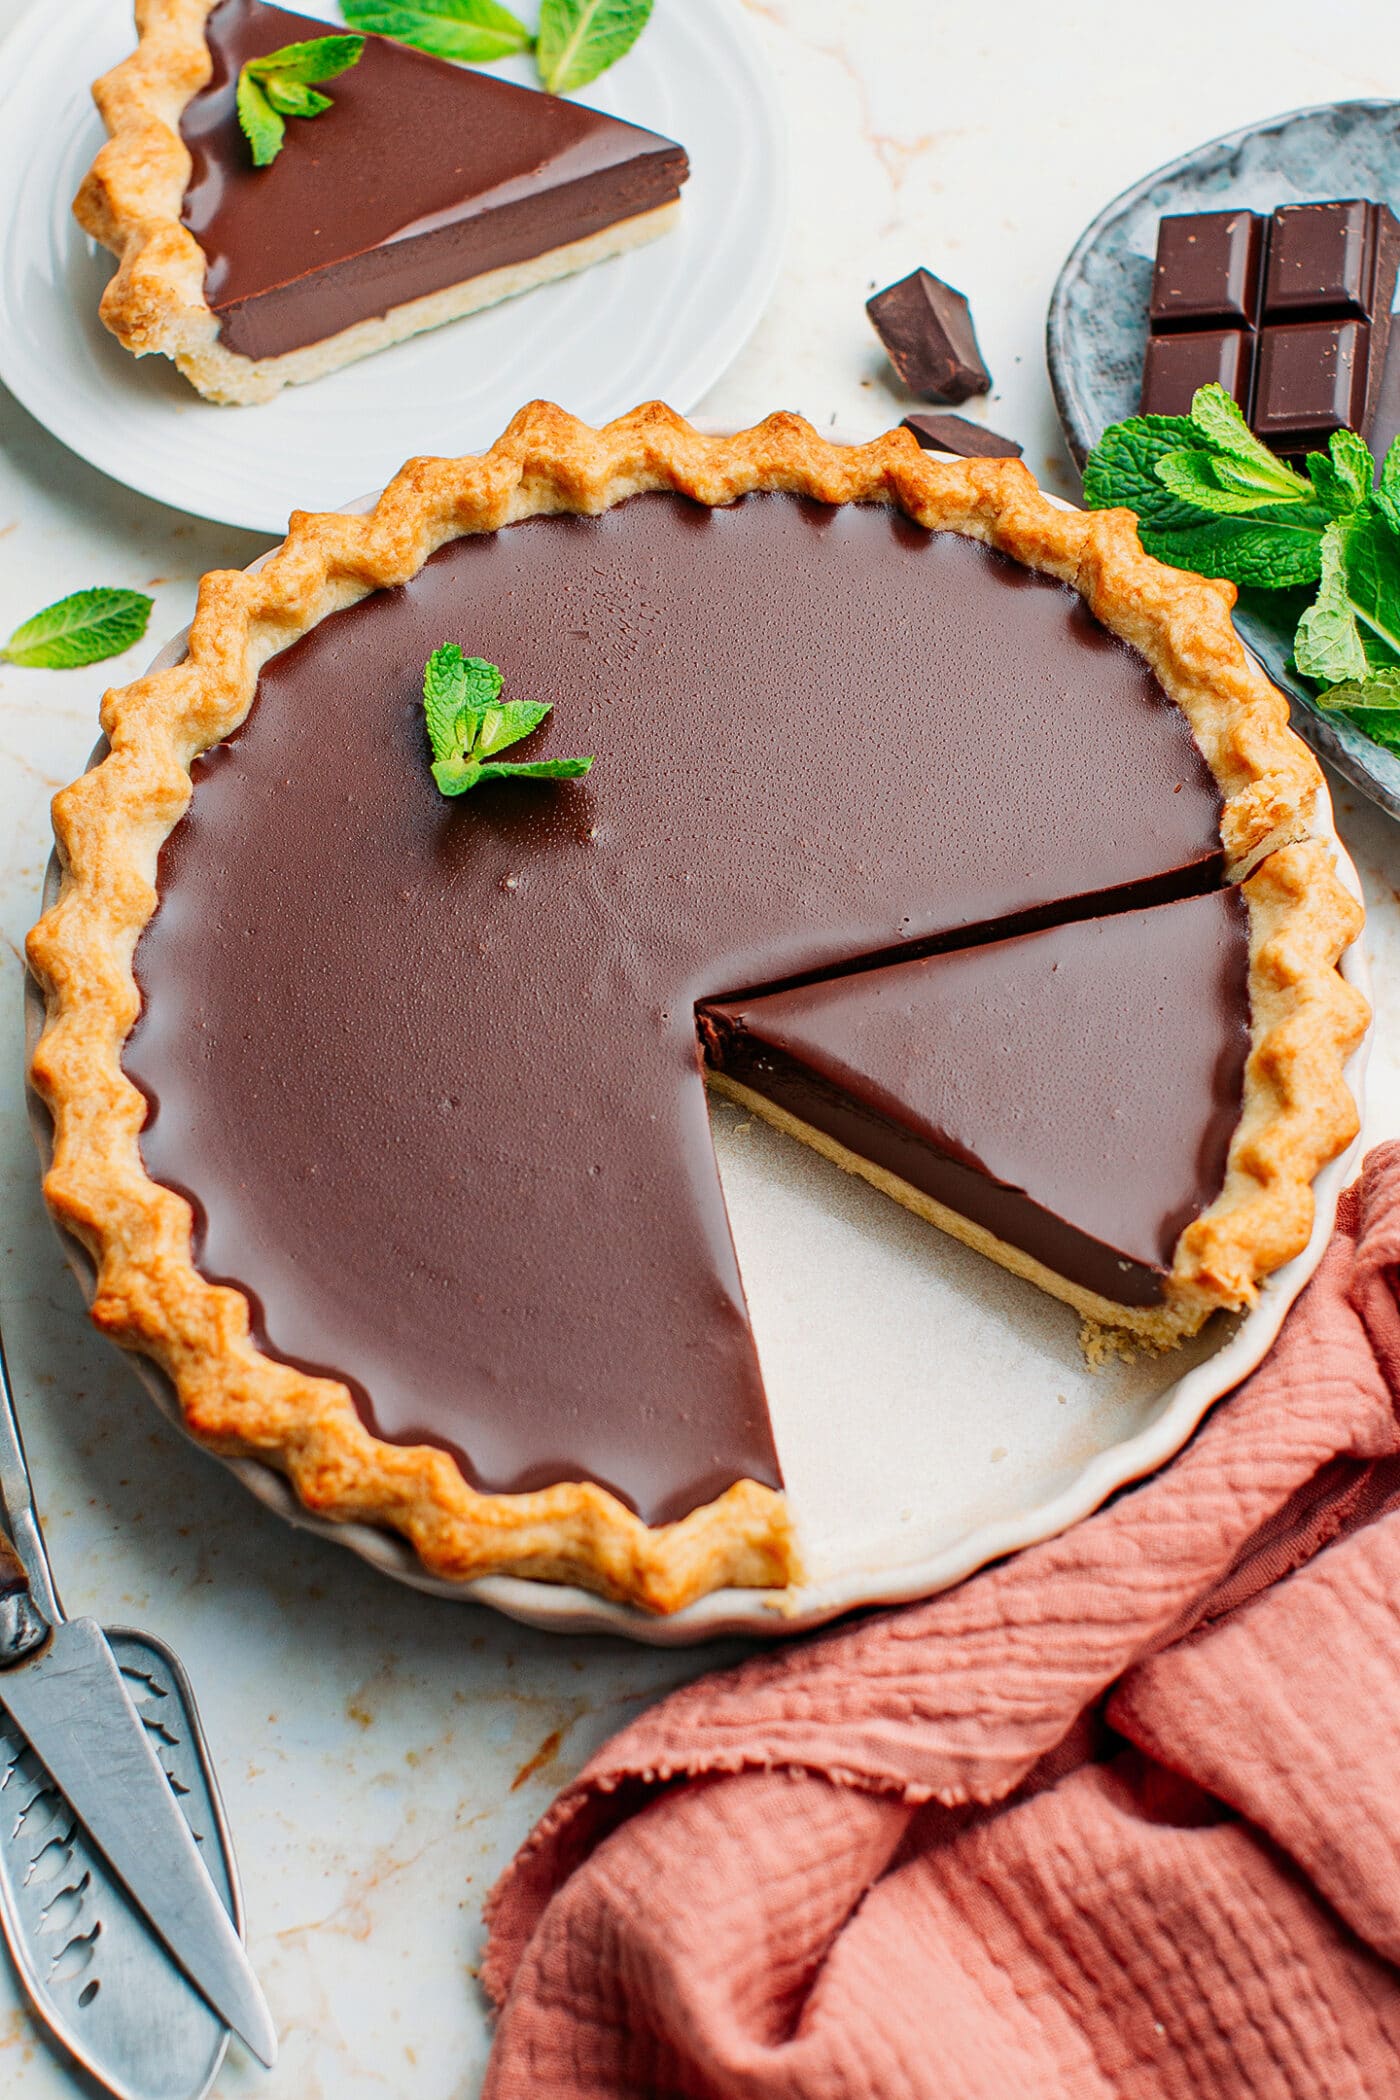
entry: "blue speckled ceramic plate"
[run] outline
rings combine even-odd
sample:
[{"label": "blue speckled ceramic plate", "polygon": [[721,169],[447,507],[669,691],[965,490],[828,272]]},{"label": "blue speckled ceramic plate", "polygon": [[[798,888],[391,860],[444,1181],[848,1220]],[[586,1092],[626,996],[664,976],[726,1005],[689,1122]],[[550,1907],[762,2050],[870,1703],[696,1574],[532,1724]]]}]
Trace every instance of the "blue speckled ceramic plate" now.
[{"label": "blue speckled ceramic plate", "polygon": [[[1106,425],[1136,413],[1147,332],[1146,315],[1159,220],[1164,214],[1240,207],[1266,212],[1283,203],[1333,197],[1363,196],[1388,202],[1400,216],[1400,102],[1353,100],[1287,113],[1214,141],[1149,175],[1109,204],[1078,240],[1059,275],[1049,309],[1046,344],[1049,373],[1066,442],[1080,466]],[[1288,666],[1297,613],[1276,594],[1254,592],[1242,596],[1235,623],[1272,678],[1291,697],[1295,727],[1344,776],[1394,816],[1400,817],[1400,758],[1372,743],[1342,717],[1324,713]]]}]

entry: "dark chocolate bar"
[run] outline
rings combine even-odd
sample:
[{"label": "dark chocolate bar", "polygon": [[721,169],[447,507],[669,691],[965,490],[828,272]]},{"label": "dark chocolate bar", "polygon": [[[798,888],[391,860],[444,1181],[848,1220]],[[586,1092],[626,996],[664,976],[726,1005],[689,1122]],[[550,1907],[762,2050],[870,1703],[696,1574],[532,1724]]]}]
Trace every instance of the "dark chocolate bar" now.
[{"label": "dark chocolate bar", "polygon": [[921,268],[870,298],[866,310],[896,372],[910,391],[925,398],[956,404],[990,389],[991,377],[980,355],[966,297]]},{"label": "dark chocolate bar", "polygon": [[962,457],[1020,458],[1024,447],[981,424],[954,414],[933,414],[914,412],[904,418],[902,427],[912,432],[923,448],[950,453]]},{"label": "dark chocolate bar", "polygon": [[1349,425],[1382,450],[1393,418],[1381,405],[1400,250],[1400,224],[1385,205],[1354,198],[1281,206],[1264,226],[1256,214],[1242,211],[1169,216],[1160,223],[1141,402],[1143,413],[1183,414],[1197,386],[1213,380],[1226,386],[1263,440],[1287,456],[1323,447],[1335,430]]}]

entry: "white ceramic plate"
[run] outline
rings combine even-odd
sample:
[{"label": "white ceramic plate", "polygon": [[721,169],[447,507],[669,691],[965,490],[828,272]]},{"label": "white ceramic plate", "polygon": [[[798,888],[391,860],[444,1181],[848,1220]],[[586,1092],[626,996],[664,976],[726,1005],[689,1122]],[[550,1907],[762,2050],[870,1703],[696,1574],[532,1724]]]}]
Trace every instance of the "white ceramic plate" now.
[{"label": "white ceramic plate", "polygon": [[[720,377],[757,323],[778,269],[785,215],[783,136],[765,59],[736,0],[661,0],[641,42],[580,99],[681,140],[692,157],[679,228],[650,246],[398,346],[257,408],[207,405],[162,357],[134,360],[101,328],[97,305],[113,263],[73,222],[69,204],[104,135],[87,84],[133,48],[130,0],[36,0],[0,52],[0,194],[6,201],[0,268],[0,377],[30,412],[67,446],[116,480],[173,506],[226,523],[281,534],[292,508],[332,509],[360,489],[384,484],[406,459],[421,453],[458,454],[485,449],[524,400],[549,397],[594,424],[656,396],[685,412]],[[338,20],[335,0],[293,0],[302,12]],[[491,70],[530,83],[530,62],[518,59]]]},{"label": "white ceramic plate", "polygon": [[[257,1498],[294,1525],[344,1545],[393,1578],[441,1597],[489,1605],[522,1622],[564,1632],[615,1632],[654,1645],[683,1646],[734,1633],[773,1637],[814,1627],[854,1609],[930,1596],[1006,1554],[1059,1533],[1177,1454],[1213,1404],[1263,1361],[1290,1306],[1317,1267],[1333,1230],[1338,1197],[1354,1172],[1360,1141],[1317,1178],[1315,1226],[1307,1249],[1264,1284],[1257,1307],[1244,1318],[1216,1318],[1202,1335],[1172,1355],[1087,1367],[1074,1312],[911,1215],[866,1184],[725,1102],[711,1101],[711,1126],[788,1496],[801,1538],[809,1579],[795,1594],[726,1589],[664,1619],[569,1586],[500,1575],[457,1584],[426,1575],[403,1540],[362,1524],[332,1524],[307,1514],[282,1475],[257,1460],[222,1460]],[[132,1365],[173,1424],[185,1426],[175,1393],[156,1366],[132,1356]],[[1334,844],[1341,879],[1360,898],[1358,875],[1337,836],[1325,787],[1317,827]],[[1343,957],[1343,975],[1369,996],[1367,961],[1359,942]],[[43,998],[27,979],[27,1036],[31,1047],[43,1022]],[[94,1276],[85,1251],[65,1237],[65,1249],[89,1299]],[[1349,1064],[1347,1078],[1360,1108],[1369,1036]],[[46,1164],[51,1151],[48,1116],[31,1095],[36,1137]],[[152,669],[180,661],[185,634],[163,648]],[[51,860],[44,904],[57,895],[58,866]]]}]

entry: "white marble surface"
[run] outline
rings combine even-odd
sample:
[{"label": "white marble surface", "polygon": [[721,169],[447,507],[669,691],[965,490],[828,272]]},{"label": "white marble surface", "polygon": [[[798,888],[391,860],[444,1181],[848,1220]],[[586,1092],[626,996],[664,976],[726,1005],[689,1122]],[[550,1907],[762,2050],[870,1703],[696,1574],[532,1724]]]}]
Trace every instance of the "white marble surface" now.
[{"label": "white marble surface", "polygon": [[[21,950],[48,852],[47,799],[86,759],[105,671],[57,674],[0,670],[0,906],[6,991],[0,1002],[0,1164],[4,1201],[0,1302],[51,1545],[69,1607],[148,1626],[173,1640],[200,1690],[239,1845],[254,1949],[284,2036],[283,2061],[270,2078],[235,2049],[216,2089],[227,2100],[463,2100],[478,2089],[489,2037],[473,1974],[482,1894],[553,1791],[641,1703],[710,1660],[597,1642],[559,1642],[392,1588],[333,1548],[289,1534],[163,1425],[127,1370],[88,1330],[39,1202],[21,1091]],[[984,413],[1025,440],[1028,460],[1053,488],[1074,492],[1056,434],[1041,348],[1045,302],[1061,256],[1098,205],[1148,167],[1246,120],[1329,97],[1400,93],[1400,26],[1391,1],[1178,0],[1159,18],[1112,0],[1009,0],[979,13],[918,0],[747,0],[777,69],[790,118],[795,208],[786,270],[775,303],[746,353],[700,409],[729,423],[789,405],[822,422],[873,429],[902,411],[861,310],[867,291],[923,261],[968,290],[998,387]],[[63,451],[0,391],[0,632],[62,592],[98,581],[152,589],[155,636],[183,624],[202,569],[249,561],[258,541],[167,512],[110,484]],[[1368,1134],[1399,1133],[1400,830],[1342,787],[1337,815],[1368,887],[1379,1012]],[[0,2088],[10,2100],[59,2100],[77,2087],[37,2038],[0,1963]],[[0,0],[0,34],[29,6],[62,0]]]}]

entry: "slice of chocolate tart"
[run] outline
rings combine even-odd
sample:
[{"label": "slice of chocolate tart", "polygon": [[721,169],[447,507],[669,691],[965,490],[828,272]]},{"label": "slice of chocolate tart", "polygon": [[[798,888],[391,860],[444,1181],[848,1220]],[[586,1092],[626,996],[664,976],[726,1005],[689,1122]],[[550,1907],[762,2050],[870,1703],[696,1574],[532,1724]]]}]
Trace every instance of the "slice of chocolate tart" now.
[{"label": "slice of chocolate tart", "polygon": [[[1243,656],[1220,588],[1149,563],[1125,513],[1077,514],[1049,505],[1019,463],[932,461],[906,432],[843,449],[786,415],[730,439],[706,438],[657,405],[595,432],[538,403],[482,459],[414,463],[366,517],[305,516],[259,572],[206,578],[185,662],[106,700],[112,755],[56,799],[65,890],[30,942],[51,1014],[32,1069],[57,1130],[48,1200],[99,1255],[98,1323],[169,1370],[196,1435],[283,1466],[313,1510],[396,1527],[435,1574],[564,1577],[666,1611],[721,1583],[781,1584],[800,1567],[707,1122],[695,1011],[732,995],[1127,911],[1187,927],[1187,981],[1222,985],[1221,1042],[1177,1076],[1198,1130],[1224,1128],[1242,1047],[1240,908],[1212,895],[1263,856],[1285,902],[1273,1063],[1299,1114],[1274,1096],[1232,1182],[1204,1295],[1235,1305],[1305,1237],[1312,1173],[1351,1133],[1340,1063],[1361,1021],[1334,964],[1360,916],[1313,847],[1271,850],[1307,831],[1317,773],[1277,694]],[[504,672],[506,700],[550,706],[527,747],[531,763],[589,754],[585,778],[489,778],[455,801],[438,792],[424,719],[424,664],[448,641]],[[1154,1070],[1161,1020],[1131,1012],[1101,1057]],[[1131,1250],[1156,1289],[1164,1252],[1156,1240]]]},{"label": "slice of chocolate tart", "polygon": [[257,167],[235,110],[240,68],[288,45],[324,37],[331,24],[251,0],[147,0],[138,52],[94,86],[110,135],[74,203],[80,224],[121,258],[101,304],[103,321],[135,354],[165,353],[211,401],[256,402],[400,340],[647,242],[673,224],[688,166],[683,147],[590,108],[439,59],[382,36],[366,36],[360,60],[330,84],[330,106],[312,120],[291,118],[272,163]]},{"label": "slice of chocolate tart", "polygon": [[1231,1242],[1232,1162],[1278,1119],[1275,1080],[1281,1044],[1269,1006],[1281,901],[1302,887],[1321,900],[1332,887],[1324,853],[1319,846],[1283,849],[1241,887],[1087,919],[749,999],[701,1005],[698,1019],[713,1086],[992,1259],[1072,1305],[1090,1321],[1166,1346],[1197,1330],[1233,1285],[1246,1303],[1249,1282]]}]

